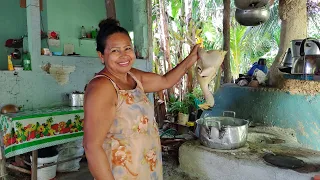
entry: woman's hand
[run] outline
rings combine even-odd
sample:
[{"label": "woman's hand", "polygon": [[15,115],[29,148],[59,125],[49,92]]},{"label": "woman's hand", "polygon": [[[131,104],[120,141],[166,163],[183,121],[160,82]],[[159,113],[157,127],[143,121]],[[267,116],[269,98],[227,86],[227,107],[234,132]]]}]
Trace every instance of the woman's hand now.
[{"label": "woman's hand", "polygon": [[194,46],[190,53],[186,58],[184,61],[188,61],[187,68],[188,70],[198,59],[199,61],[198,49],[199,51],[200,45],[198,44]]}]

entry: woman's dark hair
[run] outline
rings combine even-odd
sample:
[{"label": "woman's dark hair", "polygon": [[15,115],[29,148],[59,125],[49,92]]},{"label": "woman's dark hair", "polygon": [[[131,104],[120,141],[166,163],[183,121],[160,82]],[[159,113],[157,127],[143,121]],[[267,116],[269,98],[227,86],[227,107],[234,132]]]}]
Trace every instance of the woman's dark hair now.
[{"label": "woman's dark hair", "polygon": [[106,45],[106,41],[109,36],[115,33],[122,33],[126,34],[130,38],[128,31],[122,27],[120,25],[118,20],[110,18],[108,18],[101,21],[100,20],[99,27],[99,31],[97,36],[96,39],[97,46],[96,50],[104,54],[104,50]]}]

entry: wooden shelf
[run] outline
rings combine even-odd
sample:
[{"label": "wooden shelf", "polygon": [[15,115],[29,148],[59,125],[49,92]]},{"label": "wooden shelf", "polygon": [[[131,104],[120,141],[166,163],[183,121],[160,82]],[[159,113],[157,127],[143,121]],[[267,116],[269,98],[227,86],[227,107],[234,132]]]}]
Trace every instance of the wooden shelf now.
[{"label": "wooden shelf", "polygon": [[95,39],[91,38],[79,38],[79,40],[84,40],[95,41]]}]

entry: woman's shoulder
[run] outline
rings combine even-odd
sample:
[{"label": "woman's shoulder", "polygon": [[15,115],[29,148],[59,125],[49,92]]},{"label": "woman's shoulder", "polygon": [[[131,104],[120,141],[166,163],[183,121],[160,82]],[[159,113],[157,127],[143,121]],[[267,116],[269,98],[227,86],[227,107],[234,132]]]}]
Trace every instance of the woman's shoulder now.
[{"label": "woman's shoulder", "polygon": [[94,78],[88,83],[86,90],[87,89],[86,91],[93,93],[99,93],[101,90],[103,94],[103,92],[108,91],[110,92],[110,90],[115,89],[115,88],[111,80],[106,77],[102,76],[98,76]]},{"label": "woman's shoulder", "polygon": [[134,75],[140,82],[141,80],[141,78],[145,72],[135,68],[131,68],[130,73]]}]

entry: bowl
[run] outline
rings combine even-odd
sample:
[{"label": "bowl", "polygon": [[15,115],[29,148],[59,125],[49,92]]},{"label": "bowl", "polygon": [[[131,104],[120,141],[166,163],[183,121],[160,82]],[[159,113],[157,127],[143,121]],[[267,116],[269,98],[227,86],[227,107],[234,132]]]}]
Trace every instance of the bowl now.
[{"label": "bowl", "polygon": [[270,16],[270,13],[268,9],[263,7],[262,8],[250,9],[245,10],[237,9],[236,8],[235,17],[236,21],[240,24],[244,26],[255,26],[260,25],[268,20]]},{"label": "bowl", "polygon": [[60,56],[64,53],[60,52],[53,52],[51,53],[55,56]]},{"label": "bowl", "polygon": [[268,4],[269,0],[235,0],[234,2],[236,7],[239,9],[245,10],[248,9],[260,8],[266,6]]}]

